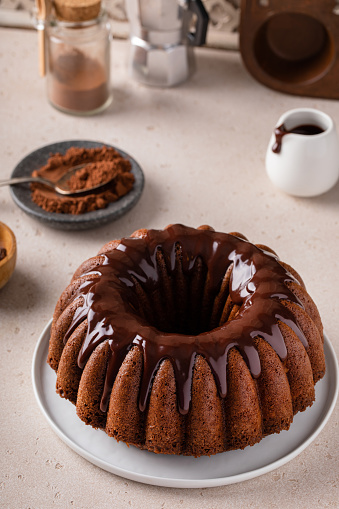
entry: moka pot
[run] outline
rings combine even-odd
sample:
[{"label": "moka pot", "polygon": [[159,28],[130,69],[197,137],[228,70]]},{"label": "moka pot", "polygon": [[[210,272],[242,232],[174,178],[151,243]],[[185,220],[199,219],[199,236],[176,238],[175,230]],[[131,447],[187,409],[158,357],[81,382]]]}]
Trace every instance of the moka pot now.
[{"label": "moka pot", "polygon": [[129,75],[143,84],[164,87],[174,86],[186,80],[194,70],[194,61],[193,46],[198,46],[205,43],[209,18],[201,0],[126,0],[127,13],[130,23],[130,39],[131,45],[129,59]]}]

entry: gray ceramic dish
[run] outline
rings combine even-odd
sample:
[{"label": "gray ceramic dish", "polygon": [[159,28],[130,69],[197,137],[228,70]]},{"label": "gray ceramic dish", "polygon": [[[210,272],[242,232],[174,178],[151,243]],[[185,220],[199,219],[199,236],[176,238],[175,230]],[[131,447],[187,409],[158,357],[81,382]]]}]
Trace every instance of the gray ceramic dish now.
[{"label": "gray ceramic dish", "polygon": [[[10,187],[10,192],[15,203],[27,214],[53,228],[68,230],[81,230],[94,228],[115,220],[119,218],[127,212],[136,204],[140,197],[144,186],[144,175],[138,163],[129,155],[120,149],[113,147],[126,159],[130,160],[132,167],[132,172],[135,178],[134,186],[130,192],[115,202],[109,204],[107,208],[85,213],[79,215],[54,213],[45,211],[31,200],[31,194],[29,184],[23,184]],[[94,148],[104,146],[112,147],[110,144],[83,140],[70,140],[56,143],[45,146],[34,151],[21,160],[12,172],[12,177],[18,177],[30,175],[35,170],[46,164],[48,159],[52,153],[64,153],[71,147]]]}]

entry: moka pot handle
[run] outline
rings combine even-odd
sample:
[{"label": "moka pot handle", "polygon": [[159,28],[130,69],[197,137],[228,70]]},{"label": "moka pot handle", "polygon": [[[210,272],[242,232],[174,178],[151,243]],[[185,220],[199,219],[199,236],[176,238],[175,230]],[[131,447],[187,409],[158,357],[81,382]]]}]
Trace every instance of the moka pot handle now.
[{"label": "moka pot handle", "polygon": [[197,18],[196,29],[194,33],[190,32],[188,36],[190,43],[195,46],[199,46],[204,44],[206,40],[206,37],[209,20],[209,16],[201,0],[189,0],[188,5],[188,9],[195,14],[196,14]]}]

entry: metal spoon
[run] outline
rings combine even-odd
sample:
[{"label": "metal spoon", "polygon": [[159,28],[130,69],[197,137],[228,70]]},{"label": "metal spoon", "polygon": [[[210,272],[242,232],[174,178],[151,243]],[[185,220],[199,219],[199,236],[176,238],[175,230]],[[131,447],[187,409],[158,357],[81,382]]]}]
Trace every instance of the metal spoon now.
[{"label": "metal spoon", "polygon": [[8,185],[15,185],[23,183],[32,182],[42,184],[47,186],[51,188],[56,192],[63,195],[72,195],[87,194],[96,189],[104,186],[111,182],[116,177],[113,177],[107,181],[96,185],[92,187],[83,189],[75,190],[71,190],[69,187],[69,180],[77,171],[86,166],[88,163],[84,164],[81,164],[73,167],[69,170],[60,178],[55,182],[53,182],[47,179],[40,177],[27,176],[23,177],[18,177],[6,180],[0,181],[0,187]]}]

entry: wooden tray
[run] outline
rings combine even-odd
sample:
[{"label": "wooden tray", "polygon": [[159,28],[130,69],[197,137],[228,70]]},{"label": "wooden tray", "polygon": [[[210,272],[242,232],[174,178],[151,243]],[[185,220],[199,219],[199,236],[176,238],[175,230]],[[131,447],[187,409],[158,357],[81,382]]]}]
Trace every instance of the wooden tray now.
[{"label": "wooden tray", "polygon": [[240,36],[240,49],[245,66],[255,79],[267,86],[282,92],[298,95],[339,99],[339,60],[335,58],[339,47],[339,4],[334,0],[242,0],[241,9]]}]

